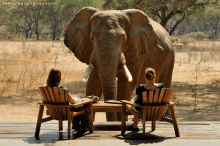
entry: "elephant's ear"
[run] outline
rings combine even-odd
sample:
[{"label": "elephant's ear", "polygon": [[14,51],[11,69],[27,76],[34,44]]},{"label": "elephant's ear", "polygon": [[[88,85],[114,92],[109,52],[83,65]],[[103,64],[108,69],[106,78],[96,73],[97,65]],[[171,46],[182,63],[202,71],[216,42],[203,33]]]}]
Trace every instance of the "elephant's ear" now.
[{"label": "elephant's ear", "polygon": [[130,24],[128,28],[128,39],[130,40],[131,44],[135,45],[134,48],[137,48],[139,55],[145,54],[147,52],[145,51],[150,51],[154,50],[155,47],[158,46],[158,39],[152,23],[154,21],[148,17],[145,13],[139,10],[135,9],[129,9],[127,10],[123,10],[129,18],[130,20]]},{"label": "elephant's ear", "polygon": [[84,7],[76,13],[73,17],[71,21],[68,25],[63,35],[64,37],[64,43],[75,55],[81,62],[86,62],[84,63],[89,64],[90,56],[92,52],[91,44],[89,36],[89,22],[90,18],[95,12],[99,11],[98,9],[91,7]]}]

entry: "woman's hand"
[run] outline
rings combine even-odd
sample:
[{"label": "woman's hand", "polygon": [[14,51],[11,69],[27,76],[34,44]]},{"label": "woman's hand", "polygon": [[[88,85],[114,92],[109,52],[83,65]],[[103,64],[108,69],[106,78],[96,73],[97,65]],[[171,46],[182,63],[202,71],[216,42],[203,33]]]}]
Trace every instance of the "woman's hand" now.
[{"label": "woman's hand", "polygon": [[93,96],[88,96],[86,97],[92,100],[93,100],[94,103],[98,102],[99,98],[98,96],[95,96],[91,95]]},{"label": "woman's hand", "polygon": [[136,94],[135,95],[134,100],[138,99],[139,96]]},{"label": "woman's hand", "polygon": [[69,102],[73,104],[76,104],[78,102],[74,99],[73,99],[71,94],[69,92],[70,100]]}]

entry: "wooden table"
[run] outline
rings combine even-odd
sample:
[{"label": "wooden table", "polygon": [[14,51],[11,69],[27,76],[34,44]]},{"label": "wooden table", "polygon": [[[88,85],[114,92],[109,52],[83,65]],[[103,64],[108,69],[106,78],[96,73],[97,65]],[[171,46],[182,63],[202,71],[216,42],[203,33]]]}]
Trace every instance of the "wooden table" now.
[{"label": "wooden table", "polygon": [[104,101],[98,101],[97,103],[93,103],[92,107],[93,105],[93,112],[122,112],[122,104],[116,104],[108,103],[104,103]]}]

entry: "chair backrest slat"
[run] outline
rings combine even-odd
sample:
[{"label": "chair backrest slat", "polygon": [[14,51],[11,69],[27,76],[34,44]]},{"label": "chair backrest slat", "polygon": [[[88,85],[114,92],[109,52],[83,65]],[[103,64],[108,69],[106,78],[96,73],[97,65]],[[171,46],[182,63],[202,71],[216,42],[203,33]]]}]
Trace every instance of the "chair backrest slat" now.
[{"label": "chair backrest slat", "polygon": [[143,104],[148,104],[147,99],[147,91],[143,91],[145,92],[142,92],[142,96]]},{"label": "chair backrest slat", "polygon": [[161,103],[162,99],[164,95],[164,93],[166,89],[161,89],[159,95],[158,103]]},{"label": "chair backrest slat", "polygon": [[153,90],[150,90],[149,93],[148,100],[148,104],[152,104],[153,98]]},{"label": "chair backrest slat", "polygon": [[[61,103],[59,92],[59,89],[55,87],[54,86],[53,91],[56,103]],[[59,113],[59,119],[63,119],[62,120],[64,119],[63,113],[63,109],[61,108],[57,108]]]},{"label": "chair backrest slat", "polygon": [[48,101],[44,92],[43,88],[41,87],[38,89],[41,96],[41,98],[44,103],[48,103]]},{"label": "chair backrest slat", "polygon": [[160,89],[155,89],[155,91],[153,99],[153,104],[156,104],[158,100],[159,90]]},{"label": "chair backrest slat", "polygon": [[60,103],[61,101],[59,95],[59,89],[57,88],[53,88],[54,95],[55,97],[56,103]]},{"label": "chair backrest slat", "polygon": [[[60,96],[61,102],[65,104],[66,103],[64,95],[64,90],[59,90],[60,92]],[[66,119],[67,117],[67,112],[66,114],[67,110],[64,108],[62,108],[63,114],[63,118]]]},{"label": "chair backrest slat", "polygon": [[52,103],[56,103],[54,95],[51,87],[48,87],[48,89]]},{"label": "chair backrest slat", "polygon": [[48,91],[48,88],[43,87],[44,92],[46,96],[48,103],[52,103],[52,101],[50,97],[50,95]]},{"label": "chair backrest slat", "polygon": [[[44,87],[39,87],[39,93],[40,91],[42,101],[46,103],[57,104],[61,104],[65,105],[69,104],[70,97],[69,92],[68,90],[61,89],[54,87],[54,88],[43,86]],[[51,117],[57,120],[66,120],[68,119],[67,112],[67,108],[65,107],[47,107],[48,110]]]},{"label": "chair backrest slat", "polygon": [[172,89],[167,89],[164,95],[163,101],[161,102],[165,103],[169,103],[169,102],[171,99],[174,92],[174,90]]},{"label": "chair backrest slat", "polygon": [[161,88],[163,89],[158,89],[147,91],[142,92],[143,104],[151,105],[153,106],[151,107],[147,107],[147,111],[146,120],[149,121],[153,121],[160,120],[163,116],[166,111],[166,110],[168,107],[169,106],[161,107],[154,107],[153,105],[168,104],[170,101],[175,90],[167,88],[169,89]]},{"label": "chair backrest slat", "polygon": [[64,95],[66,102],[68,102],[70,101],[70,97],[69,92],[70,91],[66,90],[64,92],[65,97]]}]

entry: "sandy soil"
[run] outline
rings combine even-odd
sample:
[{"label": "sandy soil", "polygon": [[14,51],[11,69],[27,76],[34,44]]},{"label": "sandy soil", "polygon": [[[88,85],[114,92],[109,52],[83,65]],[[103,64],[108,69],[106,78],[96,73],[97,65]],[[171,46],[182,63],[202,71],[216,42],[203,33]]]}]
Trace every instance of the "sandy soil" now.
[{"label": "sandy soil", "polygon": [[[208,52],[194,52],[190,55],[186,52],[176,52],[176,59],[173,74],[172,87],[176,91],[172,99],[172,100],[176,102],[175,110],[178,121],[220,121],[220,92],[219,94],[220,86],[219,84],[220,80],[220,61],[213,61],[212,58],[218,58],[219,54],[215,52],[214,56]],[[10,86],[4,83],[9,82],[15,84],[12,78],[12,81],[6,78],[2,75],[0,79],[2,86],[0,86],[0,92],[5,94],[0,96],[0,121],[23,121],[36,122],[39,109],[39,105],[37,103],[41,101],[37,89],[38,86],[45,83],[46,76],[42,77],[42,79],[33,79],[39,80],[33,88],[24,91],[19,89],[15,94],[11,94],[4,92],[3,88],[9,88]],[[87,66],[75,59],[73,54],[64,49],[63,45],[54,46],[52,47],[46,51],[40,52],[43,54],[47,53],[47,57],[50,56],[46,61],[56,61],[55,66],[59,68],[58,63],[64,62],[65,65],[60,66],[66,77],[62,81],[70,90],[73,95],[76,96],[84,97],[86,84],[80,80]],[[95,121],[105,121],[105,113],[97,113],[96,116]],[[47,74],[52,65],[44,66],[45,71],[44,74]],[[197,93],[197,105],[195,111],[195,93]],[[2,54],[6,52],[0,52],[0,56],[6,57]],[[61,51],[56,50],[61,46]],[[33,63],[28,69],[33,68]],[[198,64],[201,59],[205,60]],[[37,55],[32,52],[32,56]],[[5,71],[2,66],[1,71]],[[38,67],[33,69],[40,70]],[[74,66],[74,68],[70,68],[70,66]],[[195,84],[197,89],[195,92]],[[129,120],[133,119],[129,116]],[[54,58],[53,54],[57,55]],[[43,117],[46,117],[45,112]],[[16,49],[15,47],[10,50]],[[36,63],[34,67],[36,67]]]}]

